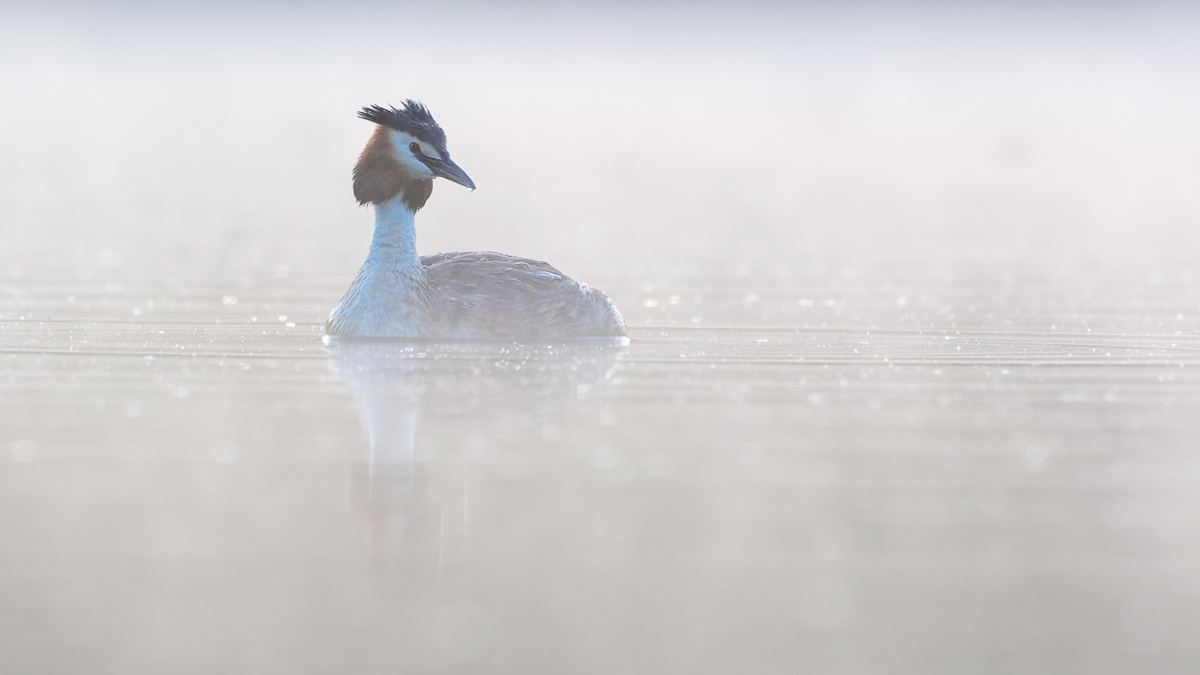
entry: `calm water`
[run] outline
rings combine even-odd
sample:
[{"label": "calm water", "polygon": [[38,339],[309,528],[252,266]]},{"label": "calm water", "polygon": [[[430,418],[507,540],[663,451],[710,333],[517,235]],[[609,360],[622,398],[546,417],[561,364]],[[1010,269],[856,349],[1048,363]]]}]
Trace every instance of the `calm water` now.
[{"label": "calm water", "polygon": [[[1200,287],[1197,98],[1193,16],[1169,13],[850,13],[568,11],[426,15],[450,46],[404,70],[383,59],[387,46],[361,42],[358,19],[401,16],[308,10],[277,25],[268,10],[210,14],[181,7],[170,13],[6,10],[5,47],[4,83],[17,102],[3,111],[0,208],[0,673],[1196,673],[1200,663]],[[454,156],[482,186],[472,195],[441,184],[418,226],[424,252],[481,248],[546,258],[611,295],[630,325],[630,345],[322,343],[323,322],[364,255],[370,217],[349,200],[348,168],[369,131],[352,118],[357,105],[421,95],[446,127]],[[90,92],[93,114],[74,117],[51,105]],[[165,116],[152,103],[195,90],[205,94]]]},{"label": "calm water", "polygon": [[[618,295],[633,324],[631,345],[321,344],[321,316],[288,295],[295,283],[253,288],[230,306],[216,288],[170,306],[172,292],[145,309],[149,289],[131,286],[65,301],[43,286],[4,308],[3,420],[8,456],[0,474],[5,650],[9,672],[328,672],[665,672],[1188,672],[1200,659],[1193,642],[1200,605],[1200,459],[1194,439],[1200,423],[1200,337],[1180,306],[1196,306],[1194,285],[1171,282],[1163,300],[1129,313],[1120,297],[1089,303],[1047,298],[1051,287],[1007,278],[906,281],[912,296],[883,292],[880,279],[855,282],[813,274],[803,279],[705,288],[692,285]],[[302,296],[337,295],[334,288],[303,288]]]}]

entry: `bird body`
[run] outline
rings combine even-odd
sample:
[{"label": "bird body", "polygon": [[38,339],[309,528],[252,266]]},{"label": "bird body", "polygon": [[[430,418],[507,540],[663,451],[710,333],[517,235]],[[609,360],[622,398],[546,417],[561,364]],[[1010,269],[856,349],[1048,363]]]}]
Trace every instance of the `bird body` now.
[{"label": "bird body", "polygon": [[333,337],[446,340],[621,338],[627,333],[620,314],[604,294],[572,280],[547,263],[490,252],[446,253],[422,257],[416,252],[415,215],[430,197],[433,177],[443,177],[473,189],[473,181],[449,159],[443,133],[423,106],[408,100],[400,109],[366,108],[359,115],[380,125],[355,165],[354,186],[357,200],[375,207],[375,230],[366,260],[344,297],[332,311],[325,332]]}]

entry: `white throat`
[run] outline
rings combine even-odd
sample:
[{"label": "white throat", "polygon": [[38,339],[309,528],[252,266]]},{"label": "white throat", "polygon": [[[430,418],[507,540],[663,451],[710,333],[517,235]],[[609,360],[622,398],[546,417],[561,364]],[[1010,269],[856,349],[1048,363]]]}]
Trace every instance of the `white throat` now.
[{"label": "white throat", "polygon": [[416,250],[415,213],[403,201],[400,194],[390,200],[375,206],[375,227],[368,258],[377,257],[387,258],[393,265],[400,267],[420,266],[419,257]]},{"label": "white throat", "polygon": [[425,274],[416,251],[415,234],[415,214],[398,196],[375,206],[375,229],[368,254],[349,290],[332,312],[327,329],[329,333],[342,336],[419,338],[419,318],[426,301]]}]

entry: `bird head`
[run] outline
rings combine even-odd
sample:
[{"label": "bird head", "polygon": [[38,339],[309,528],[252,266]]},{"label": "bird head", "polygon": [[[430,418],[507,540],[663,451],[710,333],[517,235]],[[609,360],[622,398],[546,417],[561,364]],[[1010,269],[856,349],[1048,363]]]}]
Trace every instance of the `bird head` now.
[{"label": "bird head", "polygon": [[431,195],[433,178],[444,178],[473,190],[475,185],[465,172],[452,161],[446,148],[446,135],[424,105],[409,98],[398,107],[367,106],[358,113],[359,118],[378,124],[377,128],[360,156],[353,173],[354,195],[360,204],[380,204],[400,195],[404,202],[414,212],[422,207]]}]

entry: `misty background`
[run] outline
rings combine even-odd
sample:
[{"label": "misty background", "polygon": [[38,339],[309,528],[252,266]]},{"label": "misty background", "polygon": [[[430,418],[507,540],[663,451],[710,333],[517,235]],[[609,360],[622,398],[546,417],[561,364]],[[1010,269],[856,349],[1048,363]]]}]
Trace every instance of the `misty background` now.
[{"label": "misty background", "polygon": [[[16,3],[0,3],[0,619],[0,671],[109,673],[498,672],[537,673],[1194,673],[1200,665],[1200,462],[1200,234],[1200,10],[1185,3],[352,3]],[[356,111],[409,98],[427,103],[477,191],[438,181],[417,222],[419,251],[491,250],[540,259],[609,294],[629,325],[630,345],[322,344],[325,318],[363,261],[374,218],[351,197],[350,170],[373,129]]]},{"label": "misty background", "polygon": [[1081,265],[1189,268],[1195,264],[1200,170],[1200,50],[1194,37],[1199,15],[1184,4],[857,3],[846,6],[765,4],[559,5],[252,4],[6,4],[0,12],[0,83],[6,104],[0,112],[0,213],[4,260],[9,268],[102,275],[217,273],[248,275],[285,267],[297,274],[352,275],[370,237],[371,215],[352,201],[348,173],[372,128],[353,116],[365,104],[424,100],[447,131],[451,153],[481,187],[474,194],[440,182],[419,221],[420,250],[496,250],[550,260],[579,276],[619,277],[631,265],[710,266],[837,262],[1000,260],[1070,268]]}]

